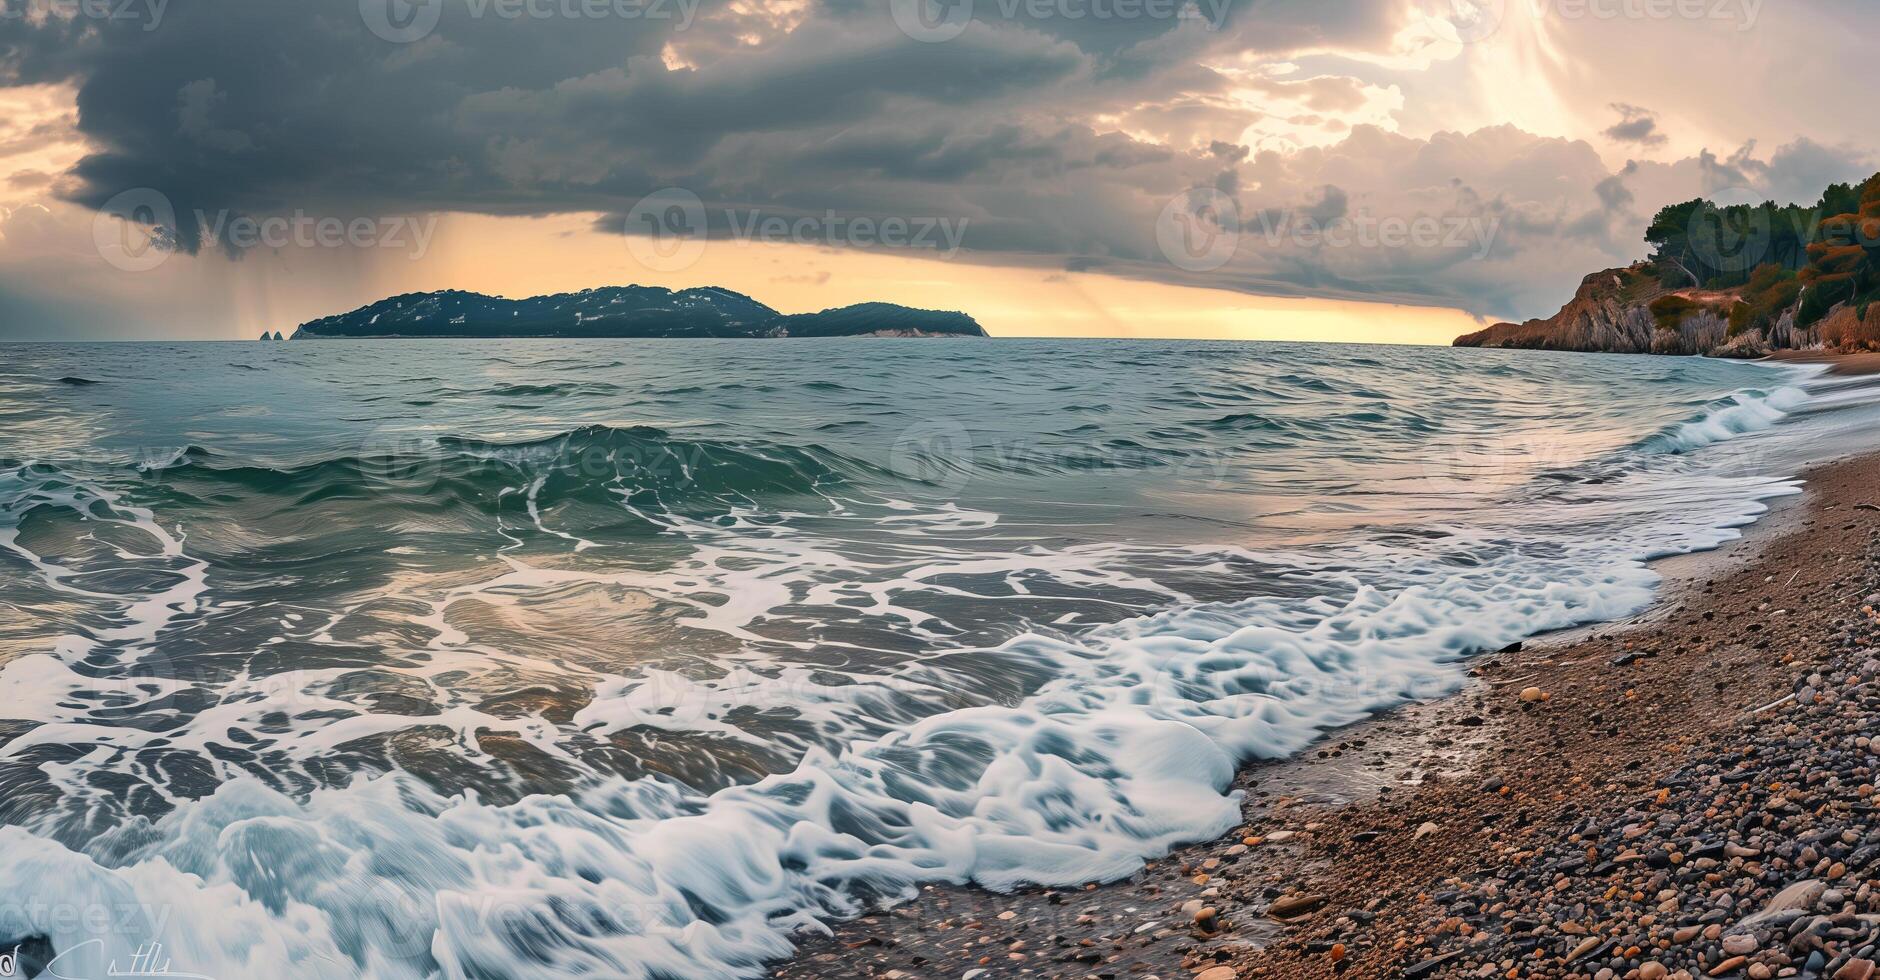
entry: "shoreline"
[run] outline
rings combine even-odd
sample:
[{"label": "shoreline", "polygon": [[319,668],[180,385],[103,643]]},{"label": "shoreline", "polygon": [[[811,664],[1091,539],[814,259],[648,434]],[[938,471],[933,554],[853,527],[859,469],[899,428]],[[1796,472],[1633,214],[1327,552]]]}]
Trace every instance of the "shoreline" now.
[{"label": "shoreline", "polygon": [[1811,365],[1827,365],[1827,374],[1835,376],[1852,376],[1880,374],[1880,352],[1867,351],[1857,352],[1842,352],[1819,350],[1786,350],[1772,353],[1762,360],[1786,364]]},{"label": "shoreline", "polygon": [[[973,886],[929,885],[910,903],[833,926],[829,937],[800,937],[797,956],[771,965],[771,977],[1073,977],[1229,980],[1328,977],[1582,977],[1615,980],[1693,976],[1804,976],[1805,959],[1788,967],[1746,961],[1734,972],[1713,973],[1723,922],[1698,922],[1696,970],[1676,965],[1680,925],[1655,948],[1648,937],[1616,950],[1640,954],[1614,960],[1597,923],[1540,913],[1518,956],[1490,960],[1494,920],[1529,922],[1504,908],[1475,925],[1429,899],[1467,895],[1464,878],[1523,873],[1545,842],[1572,839],[1587,815],[1649,799],[1657,781],[1734,729],[1746,711],[1779,715],[1799,668],[1824,661],[1840,619],[1858,618],[1859,598],[1880,590],[1877,576],[1831,595],[1809,595],[1826,575],[1868,574],[1871,539],[1880,539],[1880,502],[1880,452],[1822,464],[1804,473],[1805,493],[1772,501],[1769,512],[1718,549],[1653,561],[1665,582],[1652,606],[1627,620],[1554,633],[1472,662],[1466,687],[1437,701],[1411,704],[1333,732],[1293,759],[1242,764],[1232,787],[1244,793],[1241,824],[1219,840],[1186,845],[1120,883],[995,894]],[[1652,888],[1648,907],[1678,902],[1675,888]],[[1527,688],[1540,688],[1547,701],[1522,701]],[[1575,873],[1603,866],[1582,855]],[[1870,892],[1880,914],[1880,880]]]},{"label": "shoreline", "polygon": [[[1724,768],[1716,784],[1756,785],[1755,769],[1733,767],[1759,741],[1809,730],[1808,705],[1789,699],[1798,687],[1827,689],[1837,651],[1852,637],[1843,624],[1874,625],[1861,608],[1880,585],[1872,564],[1880,534],[1880,512],[1858,508],[1880,496],[1880,453],[1817,466],[1807,474],[1808,492],[1769,531],[1718,550],[1715,572],[1686,580],[1635,621],[1611,624],[1583,639],[1486,657],[1475,666],[1493,692],[1475,703],[1503,721],[1476,768],[1447,784],[1426,786],[1399,805],[1327,812],[1304,852],[1325,855],[1334,874],[1366,861],[1371,891],[1388,881],[1382,901],[1366,901],[1381,943],[1363,944],[1355,929],[1343,970],[1317,947],[1355,921],[1337,914],[1336,887],[1328,887],[1326,911],[1309,917],[1283,940],[1233,961],[1239,977],[1400,976],[1629,977],[1752,976],[1756,962],[1706,955],[1736,923],[1765,909],[1776,886],[1808,880],[1815,866],[1759,870],[1745,900],[1691,914],[1685,908],[1697,891],[1671,878],[1693,856],[1725,883],[1761,855],[1756,847],[1672,833],[1666,850],[1651,851],[1658,827],[1679,810],[1672,790],[1692,791],[1698,824],[1722,839],[1707,785],[1679,776],[1692,768]],[[1635,908],[1598,914],[1584,901],[1521,916],[1507,879],[1527,879],[1554,859],[1542,892],[1577,895],[1596,885],[1600,894],[1639,871],[1653,888],[1619,892],[1616,903]],[[1388,846],[1363,847],[1361,826],[1388,828],[1437,828]],[[1768,976],[1836,976],[1836,971],[1808,973],[1805,962],[1761,963]],[[1522,702],[1514,686],[1537,686],[1550,696],[1544,703]],[[1520,955],[1503,958],[1508,932],[1520,932]],[[1603,822],[1618,829],[1617,843],[1589,832]],[[1750,747],[1719,749],[1732,736],[1748,739]],[[1329,884],[1305,872],[1305,888]],[[1615,965],[1610,953],[1638,950]],[[1448,914],[1473,903],[1477,914]],[[1759,940],[1754,956],[1772,952]]]}]

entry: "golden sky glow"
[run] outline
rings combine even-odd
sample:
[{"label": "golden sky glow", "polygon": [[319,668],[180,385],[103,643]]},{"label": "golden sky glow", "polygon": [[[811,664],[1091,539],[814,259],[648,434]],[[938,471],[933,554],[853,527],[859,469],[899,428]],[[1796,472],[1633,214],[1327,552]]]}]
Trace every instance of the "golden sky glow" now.
[{"label": "golden sky glow", "polygon": [[965,310],[996,336],[1155,337],[1443,344],[1481,325],[1460,311],[1326,300],[1260,297],[1220,290],[1177,286],[1090,273],[1075,273],[880,252],[837,250],[819,246],[714,241],[695,265],[672,273],[646,269],[632,257],[622,237],[590,231],[594,216],[527,219],[454,216],[444,225],[420,275],[433,288],[460,288],[520,296],[629,282],[680,288],[711,283],[744,292],[789,314],[884,299],[920,308]]},{"label": "golden sky glow", "polygon": [[1443,344],[1482,325],[1459,310],[1335,300],[1280,298],[1038,267],[938,258],[911,251],[862,251],[815,245],[712,241],[694,265],[671,271],[649,269],[636,259],[624,236],[595,230],[596,214],[539,217],[440,216],[421,256],[412,248],[253,250],[237,262],[208,250],[199,256],[174,255],[150,271],[126,272],[111,268],[92,251],[90,212],[53,201],[48,210],[61,237],[40,249],[37,282],[48,298],[82,293],[83,300],[141,311],[130,336],[245,339],[406,292],[456,288],[515,298],[609,285],[720,286],[743,292],[788,314],[872,301],[969,312],[994,336],[1221,339]]},{"label": "golden sky glow", "polygon": [[[1358,5],[1252,5],[1238,21],[1147,30],[1127,49],[1157,68],[1134,83],[1110,67],[1112,36],[985,19],[955,48],[914,44],[881,18],[796,0],[738,0],[634,58],[609,44],[586,44],[598,24],[528,24],[513,29],[568,32],[532,83],[478,69],[468,47],[500,35],[489,23],[401,48],[356,27],[359,60],[330,70],[295,64],[330,86],[370,74],[406,97],[329,114],[323,104],[275,98],[278,78],[252,76],[253,58],[229,58],[213,30],[178,13],[141,53],[173,74],[174,94],[120,107],[108,59],[55,83],[0,86],[0,337],[248,338],[402,293],[452,288],[516,297],[612,285],[727,286],[791,314],[874,300],[970,313],[996,336],[1230,338],[1443,344],[1492,320],[1550,314],[1586,273],[1643,257],[1642,231],[1656,207],[1699,195],[1793,199],[1872,172],[1876,150],[1857,108],[1869,95],[1842,66],[1859,63],[1868,10],[1847,0],[1715,0],[1693,16],[1608,16],[1613,4],[1400,0]],[[90,203],[168,179],[229,211],[439,208],[427,248],[287,247],[173,256],[151,272],[125,272],[100,257]],[[626,207],[649,180],[689,188],[728,212],[949,215],[974,231],[958,254],[716,240],[687,268],[646,268],[591,209]],[[1247,229],[1227,262],[1202,271],[1156,257],[1156,215],[1187,194],[1225,191]],[[1408,246],[1322,247],[1315,236],[1258,238],[1256,215],[1338,221],[1462,220],[1484,233]],[[983,106],[973,92],[884,85],[879,98],[780,122],[797,84],[825,85],[827,97],[871,86],[870,65],[905,62],[954,78],[955,67],[990,70]],[[695,120],[704,136],[672,147],[630,126],[614,134],[595,120],[631,123],[636,114]],[[426,175],[416,199],[384,195],[409,169]],[[1474,36],[1458,35],[1459,8],[1494,12]],[[747,105],[773,88],[784,102],[763,113]],[[178,65],[167,59],[189,39],[202,46]],[[310,144],[335,154],[304,168]],[[1693,66],[1729,65],[1692,84]],[[471,212],[524,210],[547,216],[497,217]],[[441,142],[407,148],[406,131]]]}]

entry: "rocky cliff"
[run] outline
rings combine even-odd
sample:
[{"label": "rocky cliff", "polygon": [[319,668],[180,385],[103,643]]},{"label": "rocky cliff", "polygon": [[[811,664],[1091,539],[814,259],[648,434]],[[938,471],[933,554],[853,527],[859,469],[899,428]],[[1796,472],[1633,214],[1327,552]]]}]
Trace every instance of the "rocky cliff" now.
[{"label": "rocky cliff", "polygon": [[1742,302],[1741,290],[1667,289],[1646,263],[1629,267],[1601,271],[1585,278],[1573,298],[1555,315],[1519,323],[1502,323],[1455,339],[1456,347],[1537,349],[1596,352],[1759,357],[1778,349],[1816,347],[1836,317],[1853,318],[1853,309],[1839,308],[1815,329],[1797,330],[1795,308],[1783,309],[1766,323],[1732,330],[1732,314]]}]

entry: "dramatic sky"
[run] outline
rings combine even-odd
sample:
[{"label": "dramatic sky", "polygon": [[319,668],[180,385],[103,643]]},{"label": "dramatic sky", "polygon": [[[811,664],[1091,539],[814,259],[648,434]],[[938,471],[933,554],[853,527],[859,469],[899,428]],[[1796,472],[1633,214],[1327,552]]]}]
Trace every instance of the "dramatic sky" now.
[{"label": "dramatic sky", "polygon": [[1868,0],[421,0],[0,0],[0,338],[246,337],[401,292],[448,287],[516,295],[625,283],[729,285],[792,313],[872,299],[971,311],[995,333],[1443,341],[1481,320],[1549,314],[1585,273],[1642,257],[1641,231],[1657,206],[1697,196],[1813,201],[1822,185],[1880,170],[1880,136],[1871,125],[1880,77],[1863,70],[1880,32]]}]

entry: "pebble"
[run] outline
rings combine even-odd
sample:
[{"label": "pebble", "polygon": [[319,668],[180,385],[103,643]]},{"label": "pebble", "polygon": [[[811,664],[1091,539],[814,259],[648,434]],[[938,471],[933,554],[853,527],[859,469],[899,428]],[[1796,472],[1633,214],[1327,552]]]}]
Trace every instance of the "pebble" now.
[{"label": "pebble", "polygon": [[[1598,693],[1647,703],[1615,707],[1593,702],[1583,680],[1569,687],[1586,713],[1555,725],[1539,714],[1526,728],[1557,731],[1552,748],[1539,741],[1533,772],[1516,761],[1479,785],[1496,798],[1469,805],[1438,794],[1434,813],[1415,795],[1400,799],[1417,807],[1403,825],[1416,841],[1458,831],[1479,842],[1477,854],[1461,853],[1408,894],[1380,891],[1368,908],[1410,903],[1401,919],[1308,919],[1299,949],[1320,954],[1345,942],[1350,976],[1576,980],[1692,980],[1704,977],[1780,980],[1880,980],[1880,825],[1871,812],[1880,778],[1880,614],[1865,612],[1820,622],[1822,637],[1811,646],[1775,633],[1773,614],[1752,601],[1728,648],[1694,664],[1689,705],[1664,710],[1741,712],[1739,723],[1687,737],[1674,716],[1658,720],[1647,707],[1665,687],[1609,685]],[[1602,770],[1597,793],[1579,792],[1540,773],[1550,763],[1577,785],[1561,725],[1586,725],[1619,736],[1619,724],[1642,725],[1663,753],[1654,763]],[[1370,827],[1342,836],[1334,823],[1313,841],[1330,849],[1382,847]],[[1318,897],[1296,894],[1272,900],[1268,914],[1288,921],[1321,907]],[[1786,672],[1792,698],[1732,686],[1751,675],[1774,680]],[[1735,671],[1720,659],[1764,650],[1776,672]],[[1860,568],[1871,592],[1880,584],[1880,554],[1868,554]],[[1555,700],[1537,685],[1518,692],[1523,705]],[[1370,934],[1388,921],[1393,932]]]},{"label": "pebble", "polygon": [[[1279,793],[1235,837],[1169,866],[1174,886],[1120,915],[1092,907],[1059,934],[1024,915],[1000,932],[991,922],[941,923],[935,932],[969,938],[960,966],[1005,964],[1008,955],[1029,958],[1005,969],[1040,977],[1160,977],[1190,980],[1385,978],[1461,980],[1880,980],[1880,820],[1873,815],[1880,778],[1880,616],[1853,606],[1846,596],[1880,591],[1880,554],[1837,567],[1814,583],[1824,603],[1849,603],[1823,621],[1788,594],[1764,596],[1738,578],[1734,601],[1720,588],[1713,625],[1692,630],[1693,652],[1668,630],[1624,649],[1660,659],[1629,666],[1627,678],[1589,680],[1584,669],[1521,689],[1517,706],[1487,686],[1463,710],[1478,718],[1507,716],[1509,736],[1532,740],[1530,758],[1490,756],[1492,768],[1433,794],[1422,783],[1395,787],[1355,825],[1317,802]],[[1589,743],[1574,728],[1590,728],[1596,752],[1610,736],[1619,761],[1574,769],[1574,754]],[[1319,872],[1290,867],[1325,861],[1349,877],[1311,893]],[[1389,841],[1419,840],[1407,879]],[[1266,916],[1284,921],[1285,939],[1267,942],[1272,925],[1251,921],[1264,903]],[[1644,679],[1659,663],[1682,675],[1668,684]],[[1555,700],[1575,705],[1574,711],[1516,710]],[[1775,602],[1812,615],[1776,619]],[[1580,662],[1603,667],[1615,649]],[[1266,955],[1288,966],[1253,968]],[[1701,613],[1667,608],[1697,625]],[[1517,665],[1486,662],[1482,674]],[[894,954],[905,968],[912,942]]]},{"label": "pebble", "polygon": [[1876,965],[1873,961],[1858,958],[1851,960],[1840,968],[1834,975],[1834,980],[1869,980],[1875,972]]},{"label": "pebble", "polygon": [[1312,912],[1325,904],[1326,900],[1323,896],[1307,894],[1282,897],[1272,902],[1267,911],[1270,916],[1281,919],[1292,918]]}]

